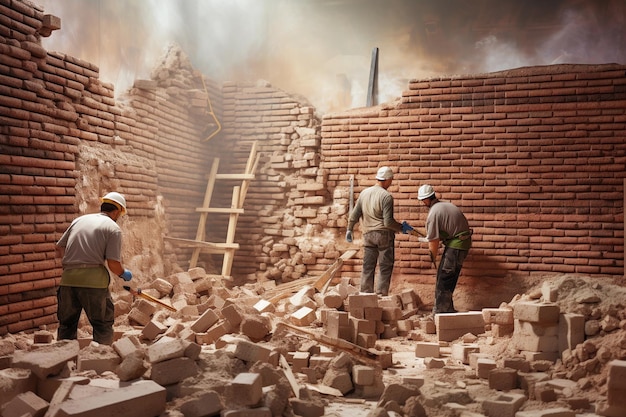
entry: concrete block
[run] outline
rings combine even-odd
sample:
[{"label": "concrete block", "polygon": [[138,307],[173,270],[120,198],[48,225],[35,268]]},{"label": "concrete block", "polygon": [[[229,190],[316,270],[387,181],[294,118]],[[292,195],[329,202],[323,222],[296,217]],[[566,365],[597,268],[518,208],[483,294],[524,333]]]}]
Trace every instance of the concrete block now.
[{"label": "concrete block", "polygon": [[77,364],[77,370],[80,372],[88,370],[93,370],[99,374],[116,368],[121,362],[121,358],[111,346],[102,345],[97,347],[89,347],[80,351],[78,355]]},{"label": "concrete block", "polygon": [[438,358],[440,357],[440,348],[439,343],[435,342],[417,342],[415,345],[415,356],[423,358],[429,357]]},{"label": "concrete block", "polygon": [[494,389],[500,391],[509,391],[517,388],[518,384],[518,371],[513,369],[507,368],[500,369],[494,369],[489,372],[488,378],[489,384],[489,388]]},{"label": "concrete block", "polygon": [[138,347],[135,341],[136,338],[127,337],[123,337],[112,343],[112,347],[114,348],[117,353],[122,359],[134,352]]},{"label": "concrete block", "polygon": [[202,315],[191,324],[190,329],[197,333],[201,333],[205,332],[216,323],[219,319],[219,318],[213,309],[207,309]]},{"label": "concrete block", "polygon": [[242,317],[237,308],[234,304],[229,304],[220,310],[222,317],[229,321],[232,326],[237,326],[242,322]]},{"label": "concrete block", "polygon": [[508,368],[515,369],[521,372],[526,373],[530,372],[530,362],[523,358],[519,357],[513,358],[504,358],[503,363],[503,367]]},{"label": "concrete block", "polygon": [[320,417],[324,416],[325,410],[324,405],[320,402],[314,402],[307,400],[301,400],[297,398],[289,398],[289,402],[294,413],[299,416],[304,417]]},{"label": "concrete block", "polygon": [[38,392],[37,387],[38,379],[33,372],[28,369],[12,368],[0,370],[0,404],[5,404],[15,396],[29,391]]},{"label": "concrete block", "polygon": [[376,371],[373,367],[362,365],[354,365],[352,369],[352,374],[353,382],[356,384],[365,386],[374,384],[376,375]]},{"label": "concrete block", "polygon": [[373,334],[358,333],[354,342],[357,345],[366,348],[374,348],[377,340],[378,340],[377,335]]},{"label": "concrete block", "polygon": [[514,348],[523,351],[548,352],[558,352],[559,347],[558,334],[558,325],[554,324],[550,325],[541,324],[527,321],[516,320],[512,341]]},{"label": "concrete block", "polygon": [[460,362],[464,364],[469,364],[469,353],[480,353],[480,347],[476,344],[457,343],[452,345],[451,350],[451,358]]},{"label": "concrete block", "polygon": [[491,370],[496,369],[497,365],[495,360],[488,358],[478,358],[476,365],[476,374],[478,378],[484,379],[488,378]]},{"label": "concrete block", "polygon": [[308,326],[316,320],[315,312],[312,308],[304,306],[300,308],[296,311],[290,315],[290,319],[295,325],[305,327],[303,326]]},{"label": "concrete block", "polygon": [[[260,407],[256,408],[244,408],[236,410],[229,410],[222,413],[222,417],[272,417],[272,412],[270,408],[266,407]],[[204,415],[210,415],[209,413]],[[184,416],[187,417],[187,414]]]},{"label": "concrete block", "polygon": [[576,417],[576,413],[568,408],[560,407],[559,408],[545,409],[541,410],[519,411],[515,414],[515,417]]},{"label": "concrete block", "polygon": [[470,368],[476,370],[477,366],[478,359],[485,358],[490,359],[494,359],[493,355],[485,353],[477,352],[470,352],[468,355]]},{"label": "concrete block", "polygon": [[483,401],[482,406],[483,410],[488,417],[515,417],[516,413],[526,401],[525,395],[515,393],[499,394],[495,399]]},{"label": "concrete block", "polygon": [[142,336],[146,339],[151,341],[155,339],[159,335],[165,333],[167,329],[167,326],[155,320],[151,320],[146,326],[145,325],[142,331]]},{"label": "concrete block", "polygon": [[438,340],[443,341],[453,341],[467,333],[471,333],[477,335],[484,333],[485,329],[484,320],[482,312],[463,312],[465,313],[443,314],[435,314],[435,323],[437,331]]},{"label": "concrete block", "polygon": [[485,324],[513,325],[513,310],[509,308],[483,308],[482,311],[483,317]]},{"label": "concrete block", "polygon": [[232,381],[230,385],[231,392],[234,394],[234,398],[238,404],[249,406],[253,406],[259,403],[263,395],[261,374],[256,373],[239,373]]},{"label": "concrete block", "polygon": [[558,327],[559,353],[563,353],[566,349],[574,350],[577,345],[584,342],[585,338],[585,317],[580,314],[565,313],[560,315]]},{"label": "concrete block", "polygon": [[19,350],[14,353],[13,362],[12,366],[16,368],[30,369],[38,378],[44,379],[49,376],[58,374],[61,371],[68,361],[77,359],[79,348],[79,343],[75,340],[63,340],[53,344],[43,346],[38,349],[30,351],[23,351]]},{"label": "concrete block", "polygon": [[364,319],[367,320],[381,321],[382,319],[383,309],[380,307],[364,307],[363,309]]},{"label": "concrete block", "polygon": [[302,368],[305,368],[309,366],[309,362],[310,354],[309,352],[294,352],[291,360],[292,362],[291,366],[293,372],[301,372]]},{"label": "concrete block", "polygon": [[533,301],[519,301],[514,304],[514,319],[535,323],[548,324],[558,324],[560,312],[559,305],[552,303],[545,303]]},{"label": "concrete block", "polygon": [[611,360],[608,364],[608,377],[607,384],[608,388],[615,389],[622,389],[626,390],[626,360]]},{"label": "concrete block", "polygon": [[134,417],[157,416],[165,411],[166,399],[166,389],[153,381],[143,380],[132,383],[122,388],[100,393],[99,395],[93,396],[87,401],[83,398],[68,400],[62,403],[55,417],[80,417],[99,416]]},{"label": "concrete block", "polygon": [[185,343],[181,339],[167,338],[163,338],[158,341],[147,348],[146,357],[149,362],[154,364],[163,361],[176,358],[183,357],[186,349]]},{"label": "concrete block", "polygon": [[178,358],[167,360],[152,364],[150,378],[157,383],[164,386],[179,382],[188,377],[197,375],[200,370],[195,361],[192,360],[186,357],[178,357]]},{"label": "concrete block", "polygon": [[275,306],[270,302],[266,300],[262,299],[261,299],[253,305],[254,309],[261,313],[266,312],[271,312],[275,311]]},{"label": "concrete block", "polygon": [[271,350],[263,346],[244,340],[237,341],[234,356],[241,360],[253,363],[259,361],[264,362],[268,362],[270,356]]},{"label": "concrete block", "polygon": [[378,296],[375,294],[356,294],[347,296],[348,305],[349,303],[350,308],[358,308],[362,309],[366,307],[378,307]]},{"label": "concrete block", "polygon": [[373,320],[358,319],[351,317],[350,320],[350,325],[355,336],[359,333],[372,334],[376,334],[376,322]]},{"label": "concrete block", "polygon": [[500,338],[510,336],[514,333],[514,325],[512,324],[503,325],[501,324],[492,324],[491,327],[492,336],[498,338]]},{"label": "concrete block", "polygon": [[2,417],[21,417],[25,415],[32,417],[43,417],[49,405],[49,403],[32,392],[28,391],[29,392],[22,393],[16,396],[7,403],[2,406]]}]

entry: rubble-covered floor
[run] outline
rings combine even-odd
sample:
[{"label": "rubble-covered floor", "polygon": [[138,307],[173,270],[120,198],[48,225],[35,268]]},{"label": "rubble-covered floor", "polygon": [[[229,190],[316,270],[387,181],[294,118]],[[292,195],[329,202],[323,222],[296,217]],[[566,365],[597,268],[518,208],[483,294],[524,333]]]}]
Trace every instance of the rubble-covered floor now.
[{"label": "rubble-covered floor", "polygon": [[[0,401],[3,416],[103,415],[114,409],[120,395],[105,396],[117,392],[129,396],[123,415],[146,415],[146,400],[162,417],[223,415],[228,416],[383,416],[518,417],[552,415],[568,417],[623,416],[624,399],[616,400],[614,384],[609,374],[610,364],[618,362],[622,373],[626,354],[626,289],[607,281],[572,275],[554,277],[496,309],[478,311],[485,320],[481,331],[461,333],[453,340],[443,341],[432,317],[412,291],[378,299],[376,306],[357,307],[356,302],[371,302],[344,280],[321,293],[307,284],[286,291],[261,284],[227,289],[218,280],[199,269],[154,280],[143,291],[178,309],[175,313],[127,293],[116,292],[116,340],[112,347],[90,343],[90,326],[83,319],[78,342],[54,341],[54,329],[44,329],[33,334],[7,335],[0,340]],[[550,321],[550,311],[569,317],[584,332],[583,341],[570,349],[529,352],[520,350],[520,333],[530,324],[542,346],[564,331]],[[548,306],[534,323],[519,323],[523,313],[507,315],[508,324],[489,317],[516,310],[516,305]],[[101,402],[102,410],[78,411],[74,403],[86,404]],[[348,328],[331,324],[337,317],[350,319]],[[373,335],[366,330],[371,323],[376,325]],[[148,380],[152,385],[138,384]]]}]

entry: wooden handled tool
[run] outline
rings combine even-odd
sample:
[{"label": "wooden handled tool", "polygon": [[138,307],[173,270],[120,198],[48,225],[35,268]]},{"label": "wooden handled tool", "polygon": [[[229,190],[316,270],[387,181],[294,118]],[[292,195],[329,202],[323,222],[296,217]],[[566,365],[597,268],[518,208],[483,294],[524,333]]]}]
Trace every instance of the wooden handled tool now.
[{"label": "wooden handled tool", "polygon": [[159,305],[171,311],[175,312],[178,310],[177,309],[165,303],[160,300],[153,297],[148,294],[143,293],[141,289],[139,289],[139,288],[135,290],[128,286],[124,286],[123,288],[130,292],[135,296],[143,298],[149,301]]}]

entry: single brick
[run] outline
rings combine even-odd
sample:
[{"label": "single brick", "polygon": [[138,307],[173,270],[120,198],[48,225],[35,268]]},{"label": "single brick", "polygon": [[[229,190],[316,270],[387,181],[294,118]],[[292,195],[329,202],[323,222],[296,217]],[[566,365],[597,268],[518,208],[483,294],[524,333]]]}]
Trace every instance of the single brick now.
[{"label": "single brick", "polygon": [[215,312],[215,311],[211,309],[207,309],[202,315],[191,324],[190,329],[197,333],[201,333],[205,332],[219,320],[219,318]]},{"label": "single brick", "polygon": [[232,381],[230,386],[235,396],[233,397],[238,404],[242,404],[248,406],[252,406],[258,404],[262,397],[262,382],[261,375],[257,373],[239,373]]}]

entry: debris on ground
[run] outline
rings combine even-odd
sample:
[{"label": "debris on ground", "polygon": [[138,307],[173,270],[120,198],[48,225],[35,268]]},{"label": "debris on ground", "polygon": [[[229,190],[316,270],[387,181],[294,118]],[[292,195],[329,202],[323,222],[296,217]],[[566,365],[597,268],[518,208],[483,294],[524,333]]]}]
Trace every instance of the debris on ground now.
[{"label": "debris on ground", "polygon": [[179,417],[232,416],[376,416],[525,417],[626,416],[626,289],[597,279],[571,275],[548,278],[539,286],[495,308],[433,316],[411,288],[386,297],[362,293],[346,279],[318,288],[308,280],[297,286],[262,283],[231,288],[223,287],[218,276],[206,274],[202,267],[154,279],[142,292],[148,297],[138,297],[130,292],[116,293],[115,341],[110,347],[91,342],[90,327],[83,317],[78,340],[55,340],[53,329],[4,336],[0,341],[0,412],[2,416],[99,416],[103,415]]}]

